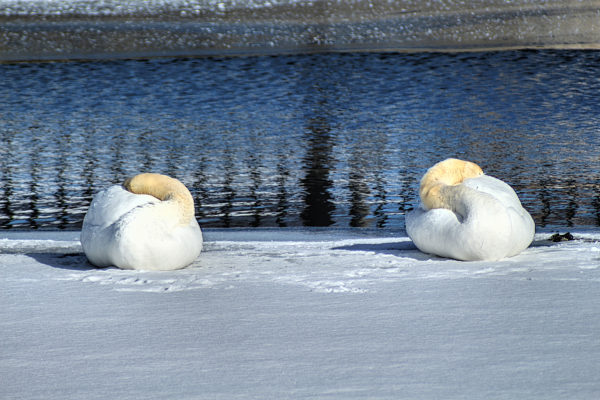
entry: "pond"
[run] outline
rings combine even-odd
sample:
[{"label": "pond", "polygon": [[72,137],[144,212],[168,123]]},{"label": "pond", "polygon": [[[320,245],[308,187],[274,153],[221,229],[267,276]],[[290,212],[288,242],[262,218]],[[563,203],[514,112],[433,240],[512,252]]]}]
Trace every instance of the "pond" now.
[{"label": "pond", "polygon": [[4,229],[78,229],[94,193],[139,172],[160,172],[176,177],[187,185],[195,198],[197,219],[203,227],[297,227],[304,226],[365,227],[404,230],[404,214],[418,203],[418,181],[429,166],[450,156],[480,163],[485,172],[512,184],[539,228],[596,227],[600,225],[600,51],[546,50],[461,53],[335,53],[219,58],[175,58],[81,62],[0,64],[0,227]]}]

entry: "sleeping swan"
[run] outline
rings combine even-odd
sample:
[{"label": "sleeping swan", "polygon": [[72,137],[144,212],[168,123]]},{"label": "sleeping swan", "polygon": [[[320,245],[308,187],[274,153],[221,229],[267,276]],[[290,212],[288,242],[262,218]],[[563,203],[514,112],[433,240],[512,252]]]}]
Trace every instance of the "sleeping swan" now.
[{"label": "sleeping swan", "polygon": [[122,186],[116,185],[99,192],[94,198],[84,218],[81,236],[82,247],[89,261],[96,266],[103,267],[112,265],[123,269],[170,270],[183,268],[192,263],[200,254],[203,240],[200,228],[195,218],[193,198],[187,188],[178,180],[164,175],[145,173],[126,180]]},{"label": "sleeping swan", "polygon": [[529,246],[533,239],[535,228],[532,218],[522,206],[515,192],[509,185],[498,179],[485,175],[477,164],[456,159],[448,159],[434,165],[423,177],[420,184],[421,205],[406,216],[406,232],[421,252],[462,260],[495,260],[516,255]]}]

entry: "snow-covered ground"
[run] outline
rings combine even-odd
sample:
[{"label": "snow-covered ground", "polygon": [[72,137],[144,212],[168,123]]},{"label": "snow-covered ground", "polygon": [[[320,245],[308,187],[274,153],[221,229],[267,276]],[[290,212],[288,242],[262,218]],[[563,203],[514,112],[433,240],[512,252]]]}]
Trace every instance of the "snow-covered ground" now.
[{"label": "snow-covered ground", "polygon": [[593,399],[600,395],[600,231],[574,232],[576,241],[554,243],[544,240],[549,234],[538,234],[533,246],[517,257],[495,262],[460,262],[423,255],[404,236],[374,231],[332,230],[207,230],[205,250],[191,268],[169,272],[149,272],[96,269],[88,265],[79,245],[78,232],[1,232],[0,242],[0,398],[13,399],[246,399],[326,398],[445,399]]}]

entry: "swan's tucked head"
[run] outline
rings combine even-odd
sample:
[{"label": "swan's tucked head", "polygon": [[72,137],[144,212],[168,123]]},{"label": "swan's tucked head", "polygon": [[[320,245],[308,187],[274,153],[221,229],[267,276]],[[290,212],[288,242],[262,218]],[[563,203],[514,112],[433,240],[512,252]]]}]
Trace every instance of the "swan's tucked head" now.
[{"label": "swan's tucked head", "polygon": [[427,209],[440,208],[451,208],[441,191],[443,187],[457,185],[461,183],[466,179],[483,175],[483,169],[473,162],[450,158],[436,164],[428,170],[421,180],[420,189],[420,197],[423,204]]},{"label": "swan's tucked head", "polygon": [[177,204],[181,209],[181,223],[188,223],[194,216],[194,206],[193,197],[185,185],[178,180],[165,175],[153,173],[142,173],[125,180],[123,187],[130,192],[136,194],[145,194],[153,196],[162,201],[171,201]]}]

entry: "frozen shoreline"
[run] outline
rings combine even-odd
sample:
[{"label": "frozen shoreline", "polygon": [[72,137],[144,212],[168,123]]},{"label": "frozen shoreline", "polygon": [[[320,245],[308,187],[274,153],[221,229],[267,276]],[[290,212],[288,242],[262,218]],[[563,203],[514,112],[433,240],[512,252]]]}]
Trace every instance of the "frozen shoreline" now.
[{"label": "frozen shoreline", "polygon": [[368,292],[382,282],[393,282],[407,280],[500,277],[512,280],[545,279],[552,280],[589,280],[600,267],[600,234],[595,230],[573,232],[577,240],[554,243],[549,240],[550,233],[537,233],[532,245],[520,255],[498,261],[463,262],[422,254],[403,233],[365,229],[303,229],[268,228],[264,229],[204,229],[205,245],[200,257],[188,268],[174,272],[124,271],[115,268],[97,269],[88,263],[79,243],[79,232],[30,231],[26,232],[0,232],[0,264],[12,271],[11,264],[51,268],[45,270],[50,278],[62,270],[70,273],[60,279],[115,285],[112,289],[137,291],[160,292],[212,288],[235,287],[237,283],[273,283],[303,287],[316,292]]},{"label": "frozen shoreline", "polygon": [[267,230],[207,230],[205,251],[191,268],[169,272],[147,272],[92,268],[87,264],[78,244],[78,232],[4,232],[0,233],[1,307],[0,398],[199,398],[222,399],[249,398],[402,398],[575,399],[594,398],[600,391],[600,345],[597,339],[600,318],[600,231],[574,232],[580,240],[557,243],[541,241],[548,234],[537,235],[535,245],[520,256],[497,262],[459,262],[429,257],[415,250],[408,238],[369,231]]},{"label": "frozen shoreline", "polygon": [[407,0],[396,2],[379,0],[344,2],[319,0],[269,2],[235,1],[130,2],[56,1],[0,1],[0,61],[22,61],[127,58],[254,55],[339,51],[475,51],[534,48],[573,49],[599,49],[598,0],[591,0],[566,4],[554,0],[539,6],[528,1],[474,3],[422,2]]}]

